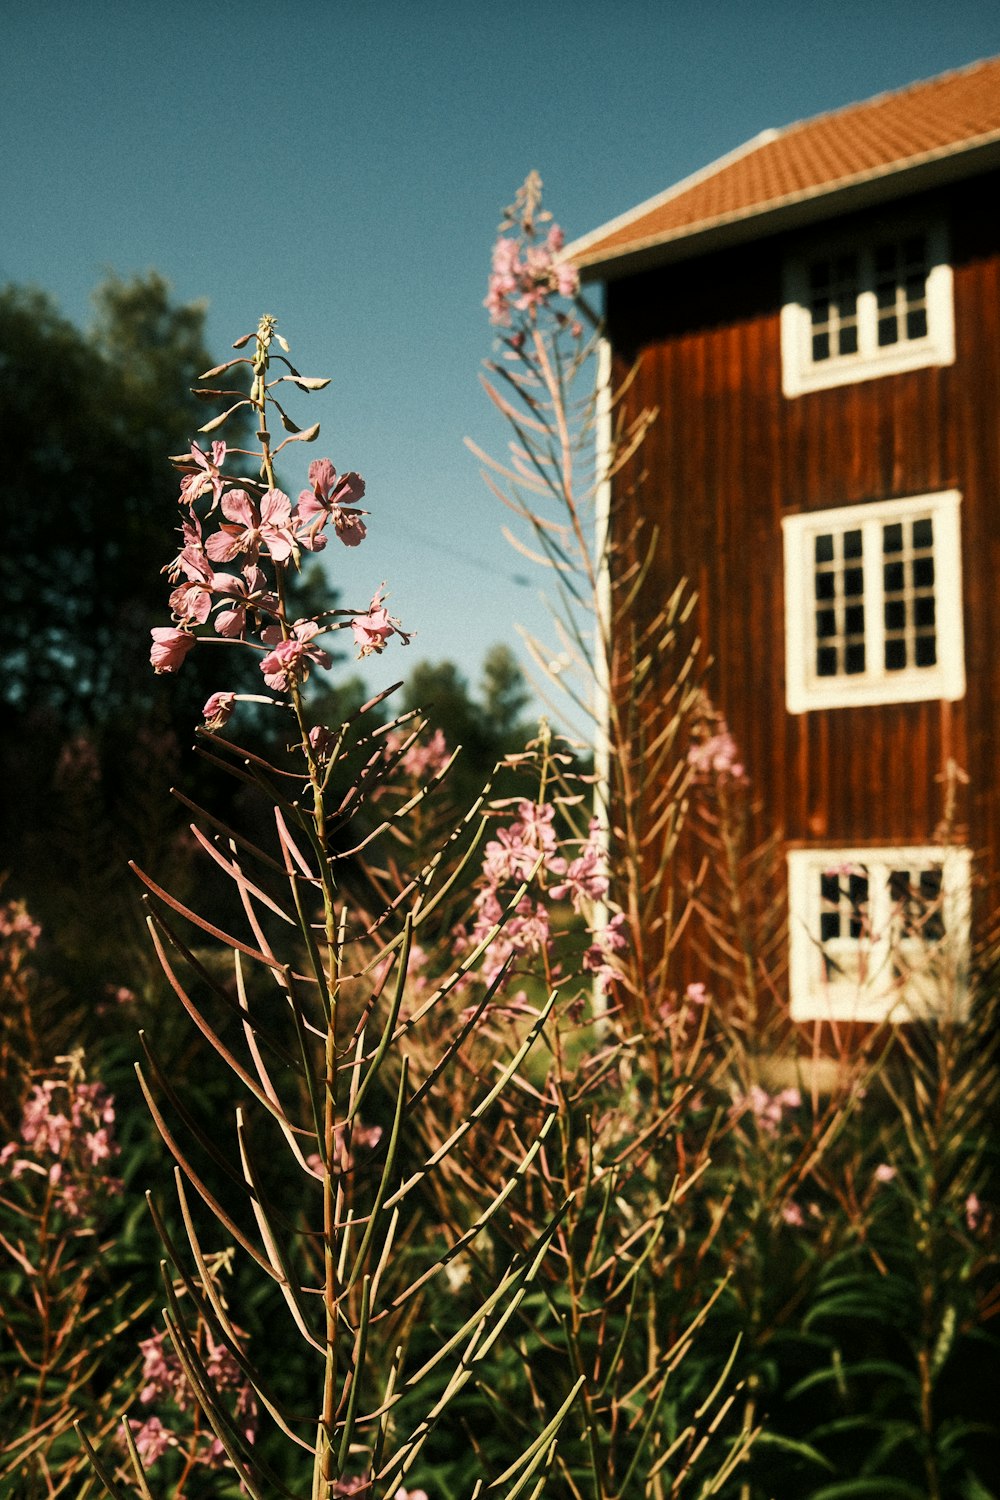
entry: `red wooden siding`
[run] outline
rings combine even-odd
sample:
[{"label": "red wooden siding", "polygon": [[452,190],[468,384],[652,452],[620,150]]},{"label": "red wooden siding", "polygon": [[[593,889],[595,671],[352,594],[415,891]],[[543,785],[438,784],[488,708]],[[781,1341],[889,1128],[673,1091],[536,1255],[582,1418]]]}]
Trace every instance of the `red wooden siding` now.
[{"label": "red wooden siding", "polygon": [[[661,528],[658,552],[648,586],[650,602],[664,598],[683,575],[698,589],[700,630],[715,661],[710,688],[734,731],[770,824],[783,826],[790,844],[919,844],[932,839],[942,813],[941,773],[950,756],[971,776],[958,808],[970,843],[994,868],[1000,846],[1000,811],[995,736],[1000,690],[1000,215],[1000,177],[990,176],[927,199],[928,215],[943,213],[949,222],[954,280],[956,362],[786,399],[781,390],[780,318],[782,261],[794,238],[773,239],[612,283],[608,290],[608,323],[621,373],[642,355],[631,401],[661,408],[643,452],[642,513]],[[961,491],[966,696],[963,700],[821,710],[793,716],[785,710],[782,516],[951,488]],[[619,526],[634,507],[622,484],[614,505]],[[879,210],[880,227],[892,225],[892,206]],[[873,220],[858,216],[859,234]]]}]

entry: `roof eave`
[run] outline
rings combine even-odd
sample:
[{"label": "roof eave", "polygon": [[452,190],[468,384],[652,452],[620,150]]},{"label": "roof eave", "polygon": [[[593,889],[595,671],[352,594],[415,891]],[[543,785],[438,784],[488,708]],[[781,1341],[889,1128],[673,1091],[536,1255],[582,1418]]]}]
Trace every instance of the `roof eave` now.
[{"label": "roof eave", "polygon": [[[832,184],[746,210],[635,243],[589,260],[585,254],[575,260],[584,282],[613,281],[632,274],[776,234],[980,174],[1000,165],[1000,131],[962,147]],[[572,244],[565,251],[565,259],[574,260]]]}]

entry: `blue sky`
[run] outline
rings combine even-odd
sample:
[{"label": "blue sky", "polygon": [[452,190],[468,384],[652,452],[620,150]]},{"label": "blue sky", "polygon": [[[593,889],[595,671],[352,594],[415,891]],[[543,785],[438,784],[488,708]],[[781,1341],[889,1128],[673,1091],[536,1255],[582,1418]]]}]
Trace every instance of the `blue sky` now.
[{"label": "blue sky", "polygon": [[496,452],[505,441],[476,380],[492,338],[481,303],[497,215],[531,167],[542,172],[547,203],[571,239],[592,229],[767,127],[780,125],[1000,52],[1000,5],[982,0],[853,3],[849,0],[632,0],[482,4],[475,0],[298,0],[268,6],[257,0],[36,0],[30,5],[5,0],[0,68],[4,201],[0,281],[31,282],[53,292],[66,316],[86,323],[90,291],[109,267],[125,275],[155,266],[183,300],[207,299],[210,347],[220,353],[264,311],[276,313],[300,370],[334,377],[330,390],[309,402],[310,418],[324,421],[319,452],[365,475],[372,514],[366,547],[329,554],[346,603],[364,603],[383,577],[392,608],[417,634],[408,652],[372,665],[371,685],[383,686],[419,656],[454,659],[473,680],[491,642],[518,644],[517,621],[545,634],[540,578],[502,541],[502,515],[462,443],[467,433]]}]

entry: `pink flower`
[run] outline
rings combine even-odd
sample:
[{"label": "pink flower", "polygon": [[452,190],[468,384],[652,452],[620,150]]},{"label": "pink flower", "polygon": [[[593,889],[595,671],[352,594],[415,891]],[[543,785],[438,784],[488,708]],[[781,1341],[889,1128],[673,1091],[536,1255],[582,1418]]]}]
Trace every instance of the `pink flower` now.
[{"label": "pink flower", "polygon": [[[533,903],[530,897],[525,896],[517,906],[514,913],[493,940],[483,959],[482,976],[487,984],[491,983],[511,956],[523,954],[538,954],[549,945],[550,932],[547,908],[540,903]],[[494,907],[495,898],[484,903],[473,931],[474,940],[478,941],[490,931],[499,912],[498,904]]]},{"label": "pink flower", "polygon": [[389,616],[382,600],[382,587],[373,597],[367,613],[352,618],[351,625],[360,658],[373,654],[381,654],[389,637],[399,632],[399,621]]},{"label": "pink flower", "polygon": [[979,1227],[982,1221],[983,1211],[981,1201],[976,1193],[970,1193],[967,1197],[964,1204],[966,1226],[970,1232],[975,1232]]},{"label": "pink flower", "polygon": [[322,764],[327,760],[334,741],[334,735],[327,726],[314,726],[308,732],[308,739],[316,760]]},{"label": "pink flower", "polygon": [[[405,776],[417,781],[432,776],[441,770],[448,762],[450,753],[442,731],[437,729],[425,745],[415,741],[401,757],[399,767]],[[385,752],[387,756],[392,756],[409,737],[402,731],[394,731],[385,737]]]},{"label": "pink flower", "polygon": [[214,576],[215,591],[231,597],[237,602],[235,608],[219,611],[216,617],[215,628],[219,634],[232,639],[243,639],[246,631],[247,609],[254,606],[270,613],[278,608],[277,597],[267,591],[265,573],[254,564],[243,569],[242,578],[227,574],[218,574]]},{"label": "pink flower", "polygon": [[150,1467],[172,1446],[176,1446],[178,1441],[174,1433],[165,1427],[158,1417],[152,1416],[140,1424],[134,1419],[129,1419],[133,1437],[140,1459],[145,1466]]},{"label": "pink flower", "polygon": [[171,627],[156,627],[151,630],[153,642],[150,655],[151,664],[156,674],[173,673],[179,669],[187,654],[195,646],[195,637],[190,633]]},{"label": "pink flower", "polygon": [[178,465],[184,474],[180,489],[180,502],[191,506],[201,494],[211,490],[213,496],[212,509],[218,503],[225,482],[220,471],[226,452],[225,441],[214,441],[210,458],[196,443],[192,443],[190,452],[194,464],[182,463]]},{"label": "pink flower", "polygon": [[300,522],[299,539],[308,550],[319,551],[325,544],[325,538],[320,535],[328,520],[332,521],[338,537],[347,546],[357,546],[366,537],[366,527],[362,517],[366,513],[345,508],[358,504],[365,492],[365,482],[356,472],[348,472],[340,477],[328,457],[311,463],[308,472],[311,489],[302,489],[298,502],[298,514]]},{"label": "pink flower", "polygon": [[584,845],[578,858],[568,864],[561,858],[550,861],[550,869],[556,874],[562,874],[565,879],[551,887],[550,894],[554,900],[562,900],[569,894],[576,912],[582,911],[585,902],[599,900],[608,891],[609,883],[603,872],[603,850],[595,840],[598,829],[596,821],[591,824],[591,841]]},{"label": "pink flower", "polygon": [[690,1004],[702,1005],[706,1004],[709,999],[705,983],[699,982],[692,982],[686,987],[685,994],[685,998]]},{"label": "pink flower", "polygon": [[767,1135],[774,1135],[781,1124],[786,1110],[798,1110],[802,1104],[801,1092],[796,1088],[785,1089],[774,1095],[769,1094],[762,1086],[754,1084],[746,1095],[736,1099],[731,1110],[733,1117],[742,1114],[747,1108],[752,1113],[760,1130]]},{"label": "pink flower", "polygon": [[265,656],[260,665],[267,685],[274,690],[286,691],[292,682],[306,680],[311,662],[328,669],[332,661],[328,653],[310,643],[319,632],[320,627],[315,621],[301,620],[292,625],[292,634],[286,639],[281,638],[280,626],[271,626],[262,632],[262,639],[269,644],[276,642],[272,651]]},{"label": "pink flower", "polygon": [[178,585],[169,595],[169,605],[176,619],[185,624],[203,624],[207,618],[211,608],[215,575],[204,554],[192,547],[186,547],[177,560],[178,566],[185,574],[187,581]]},{"label": "pink flower", "polygon": [[508,326],[511,321],[511,309],[532,312],[546,302],[553,294],[568,298],[575,297],[579,289],[579,277],[576,266],[558,259],[564,244],[564,236],[559,226],[553,224],[543,244],[522,244],[518,240],[503,235],[494,245],[487,297],[484,302],[494,324]]},{"label": "pink flower", "polygon": [[594,934],[594,941],[583,956],[583,970],[594,974],[606,994],[617,976],[613,956],[628,947],[628,939],[623,930],[626,916],[618,912],[601,932]]},{"label": "pink flower", "polygon": [[26,950],[34,950],[42,931],[41,925],[35,922],[29,913],[24,901],[13,901],[0,904],[0,938],[6,939],[13,938]]},{"label": "pink flower", "polygon": [[225,725],[228,721],[235,707],[236,696],[234,692],[220,691],[212,694],[205,704],[203,710],[203,714],[206,729],[214,732]]},{"label": "pink flower", "polygon": [[286,561],[293,552],[295,541],[291,520],[291,501],[281,490],[269,489],[263,496],[259,505],[243,490],[232,490],[223,497],[221,508],[227,519],[206,543],[206,553],[215,562],[227,562],[244,552],[249,562],[256,563],[262,546],[266,546],[271,559],[280,562]]},{"label": "pink flower", "polygon": [[193,559],[205,555],[202,540],[202,523],[193,511],[189,516],[183,519],[180,529],[182,538],[182,548],[179,554],[161,570],[175,584],[182,574],[189,578],[195,576],[190,570],[194,563]]},{"label": "pink flower", "polygon": [[883,1162],[877,1165],[874,1171],[873,1178],[876,1183],[882,1185],[887,1184],[893,1181],[897,1175],[897,1169],[891,1165]]},{"label": "pink flower", "polygon": [[784,1223],[792,1228],[801,1228],[805,1222],[805,1216],[800,1206],[793,1200],[789,1200],[781,1207],[781,1216]]},{"label": "pink flower", "polygon": [[721,731],[691,746],[687,759],[696,776],[705,780],[715,777],[740,782],[746,779],[744,767],[739,758],[739,752],[734,738],[725,726],[724,721],[720,721]]}]

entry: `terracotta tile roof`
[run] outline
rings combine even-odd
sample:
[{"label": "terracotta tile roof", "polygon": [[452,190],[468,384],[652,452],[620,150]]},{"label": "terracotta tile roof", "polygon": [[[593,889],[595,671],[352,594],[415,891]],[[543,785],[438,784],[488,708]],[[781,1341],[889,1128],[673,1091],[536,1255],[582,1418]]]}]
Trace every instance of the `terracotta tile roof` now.
[{"label": "terracotta tile roof", "polygon": [[[1000,60],[1000,56],[776,130],[767,131],[685,180],[569,246],[566,254],[593,277],[623,257],[698,235],[720,225],[764,217],[784,207],[819,198],[926,163],[938,162],[1000,139]],[[764,221],[755,232],[768,232]]]}]

